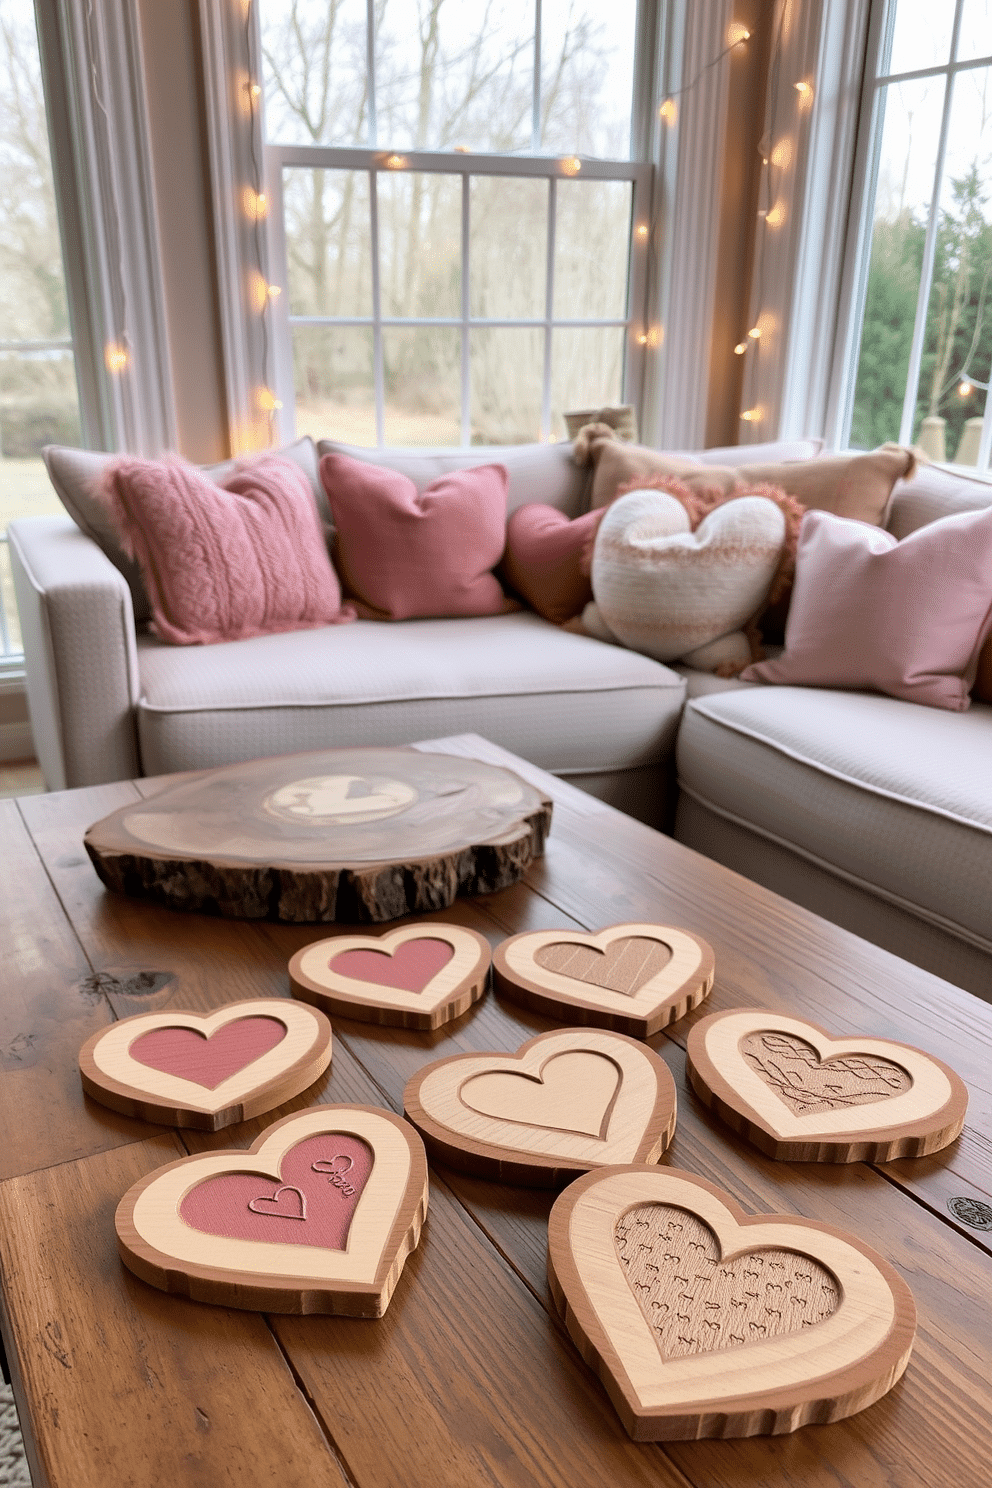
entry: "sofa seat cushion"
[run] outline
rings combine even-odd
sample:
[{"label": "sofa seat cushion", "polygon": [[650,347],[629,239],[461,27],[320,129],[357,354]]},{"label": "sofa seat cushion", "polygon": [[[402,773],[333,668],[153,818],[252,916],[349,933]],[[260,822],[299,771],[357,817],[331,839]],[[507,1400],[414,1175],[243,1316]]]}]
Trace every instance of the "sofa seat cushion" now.
[{"label": "sofa seat cushion", "polygon": [[557,628],[529,612],[490,617],[396,622],[360,620],[354,624],[178,651],[145,636],[139,640],[140,697],[137,722],[145,774],[200,768],[254,757],[326,747],[403,744],[423,738],[475,731],[552,772],[565,775],[629,769],[665,760],[671,753],[685,692],[685,680],[654,661]]},{"label": "sofa seat cushion", "polygon": [[676,750],[680,788],[706,808],[802,855],[843,878],[862,884],[915,914],[992,950],[992,903],[988,895],[987,867],[992,835],[992,796],[988,784],[988,762],[992,746],[992,707],[980,703],[964,714],[927,708],[892,698],[858,693],[783,687],[772,690],[747,688],[699,698],[687,705]]}]

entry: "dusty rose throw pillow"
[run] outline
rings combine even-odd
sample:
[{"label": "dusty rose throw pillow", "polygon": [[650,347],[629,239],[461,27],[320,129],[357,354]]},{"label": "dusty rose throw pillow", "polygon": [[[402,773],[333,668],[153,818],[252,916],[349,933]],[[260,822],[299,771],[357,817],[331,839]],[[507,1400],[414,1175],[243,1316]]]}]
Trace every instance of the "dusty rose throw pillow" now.
[{"label": "dusty rose throw pillow", "polygon": [[336,524],[335,559],[346,593],[359,601],[359,612],[371,618],[390,619],[492,615],[510,607],[492,570],[499,561],[505,544],[507,473],[503,466],[490,464],[449,472],[419,493],[413,481],[402,473],[330,452],[320,460],[320,474]]},{"label": "dusty rose throw pillow", "polygon": [[532,504],[518,508],[508,519],[502,570],[508,582],[537,613],[556,624],[562,624],[580,613],[593,596],[589,568],[592,542],[606,509],[592,511],[572,520],[554,506]]},{"label": "dusty rose throw pillow", "polygon": [[803,520],[797,553],[795,584],[785,635],[786,649],[781,658],[752,665],[741,674],[743,680],[876,691],[933,706],[962,711],[968,708],[980,650],[992,626],[992,508],[945,518],[917,530],[899,541],[883,530],[825,512],[809,511]]},{"label": "dusty rose throw pillow", "polygon": [[243,462],[219,484],[179,456],[171,455],[157,461],[125,456],[108,465],[94,490],[113,523],[125,553],[138,561],[151,604],[153,632],[173,644],[204,644],[338,623],[356,618],[352,607],[342,608],[340,588],[326,548],[311,484],[303,470],[292,461],[265,454]]}]

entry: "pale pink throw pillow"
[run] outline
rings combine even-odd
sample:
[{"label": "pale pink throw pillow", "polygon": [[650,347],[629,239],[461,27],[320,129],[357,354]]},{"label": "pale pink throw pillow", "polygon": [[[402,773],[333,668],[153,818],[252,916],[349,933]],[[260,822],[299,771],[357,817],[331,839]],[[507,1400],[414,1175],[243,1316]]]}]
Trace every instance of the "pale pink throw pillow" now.
[{"label": "pale pink throw pillow", "polygon": [[139,563],[152,606],[152,630],[163,640],[176,644],[206,644],[332,624],[355,619],[353,607],[342,607],[339,583],[328,555],[310,481],[295,462],[266,454],[245,460],[219,484],[179,456],[169,455],[159,461],[123,456],[106,468],[93,492],[107,510],[125,552]]},{"label": "pale pink throw pillow", "polygon": [[359,601],[359,613],[372,618],[397,620],[418,617],[482,616],[500,613],[510,606],[492,570],[500,560],[505,544],[507,473],[502,465],[487,464],[446,473],[420,493],[407,475],[338,453],[327,453],[320,460],[320,474],[335,521],[335,559],[346,593]]},{"label": "pale pink throw pillow", "polygon": [[794,591],[785,633],[785,652],[780,658],[752,665],[741,673],[742,680],[876,691],[932,706],[961,711],[968,708],[981,646],[992,628],[992,508],[939,519],[898,541],[879,527],[813,510],[803,518],[798,545]]}]

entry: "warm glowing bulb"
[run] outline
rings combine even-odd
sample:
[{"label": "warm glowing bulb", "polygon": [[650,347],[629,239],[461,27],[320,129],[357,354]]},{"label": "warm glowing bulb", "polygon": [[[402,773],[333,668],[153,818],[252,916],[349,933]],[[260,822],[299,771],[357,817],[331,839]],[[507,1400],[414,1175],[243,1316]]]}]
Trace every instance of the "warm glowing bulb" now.
[{"label": "warm glowing bulb", "polygon": [[762,416],[760,407],[754,407],[741,413],[740,417],[742,421],[753,423],[760,422]]},{"label": "warm glowing bulb", "polygon": [[252,98],[256,99],[261,96],[262,90],[261,86],[256,82],[254,82],[249,85],[249,92]]},{"label": "warm glowing bulb", "polygon": [[748,40],[751,34],[747,26],[740,22],[733,22],[728,26],[727,35],[727,42],[728,46],[736,46]]},{"label": "warm glowing bulb", "polygon": [[581,171],[582,165],[581,160],[577,157],[573,156],[562,159],[560,163],[560,168],[563,174],[567,176],[572,177],[576,175]]},{"label": "warm glowing bulb", "polygon": [[747,341],[740,341],[734,348],[735,355],[740,356],[746,353],[747,347]]},{"label": "warm glowing bulb", "polygon": [[768,226],[775,227],[779,226],[785,221],[785,211],[782,203],[776,203],[774,207],[765,214],[765,219]]},{"label": "warm glowing bulb", "polygon": [[128,364],[128,352],[120,343],[108,342],[105,347],[104,357],[107,370],[112,374],[122,372]]},{"label": "warm glowing bulb", "polygon": [[760,339],[761,334],[761,330],[760,326],[756,324],[749,329],[748,333],[748,337],[754,340]]},{"label": "warm glowing bulb", "polygon": [[258,403],[261,409],[266,412],[272,412],[282,408],[282,402],[266,387],[258,389]]},{"label": "warm glowing bulb", "polygon": [[639,224],[636,229],[636,237],[643,240],[648,238],[649,233],[649,228],[647,224]]},{"label": "warm glowing bulb", "polygon": [[813,90],[812,86],[808,81],[802,80],[794,84],[795,89],[799,95],[799,105],[801,109],[805,109],[811,105],[813,98]]},{"label": "warm glowing bulb", "polygon": [[648,345],[648,337],[647,333],[643,333],[638,335],[637,339],[639,345]]},{"label": "warm glowing bulb", "polygon": [[784,169],[788,167],[792,160],[792,142],[787,138],[783,138],[774,148],[771,153],[771,161],[776,167]]},{"label": "warm glowing bulb", "polygon": [[257,220],[265,217],[267,210],[267,199],[265,193],[257,193],[250,187],[244,190],[242,199],[245,215],[251,220]]},{"label": "warm glowing bulb", "polygon": [[549,433],[547,442],[550,444],[554,444],[557,443],[557,435],[554,433]]},{"label": "warm glowing bulb", "polygon": [[388,169],[395,170],[403,169],[406,165],[406,158],[398,154],[393,154],[388,156],[385,162]]},{"label": "warm glowing bulb", "polygon": [[973,385],[966,379],[962,379],[958,387],[958,393],[962,398],[966,398],[970,396],[974,390]]},{"label": "warm glowing bulb", "polygon": [[673,99],[669,98],[664,101],[659,110],[660,117],[664,120],[667,125],[673,126],[677,119],[677,107]]},{"label": "warm glowing bulb", "polygon": [[282,291],[280,286],[272,284],[267,285],[266,293],[270,299],[275,299],[279,297]]}]

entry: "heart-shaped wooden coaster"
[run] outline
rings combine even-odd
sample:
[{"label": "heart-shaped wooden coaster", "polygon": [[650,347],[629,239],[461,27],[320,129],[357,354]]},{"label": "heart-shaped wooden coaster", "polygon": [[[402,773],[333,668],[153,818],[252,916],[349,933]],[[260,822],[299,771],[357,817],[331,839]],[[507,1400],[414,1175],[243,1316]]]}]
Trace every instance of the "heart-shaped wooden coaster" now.
[{"label": "heart-shaped wooden coaster", "polygon": [[915,1334],[916,1310],[911,1292],[894,1268],[861,1241],[833,1227],[790,1215],[747,1215],[731,1197],[706,1180],[669,1168],[634,1166],[589,1172],[558,1197],[550,1215],[548,1273],[553,1297],[581,1354],[600,1376],[629,1434],[636,1440],[671,1440],[787,1433],[809,1421],[826,1422],[856,1413],[885,1394],[905,1371]]},{"label": "heart-shaped wooden coaster", "polygon": [[801,1161],[883,1161],[932,1153],[954,1140],[962,1130],[968,1099],[967,1087],[949,1067],[914,1047],[868,1036],[837,1039],[813,1024],[768,1009],[741,1009],[712,1014],[695,1025],[687,1039],[687,1069],[694,1091],[727,1122],[771,1157]]},{"label": "heart-shaped wooden coaster", "polygon": [[714,953],[705,941],[689,932],[655,924],[628,923],[611,926],[597,933],[558,930],[522,933],[502,941],[493,954],[493,978],[496,989],[515,1001],[547,1015],[608,1028],[645,1039],[683,1016],[707,996],[713,985]]},{"label": "heart-shaped wooden coaster", "polygon": [[407,1084],[404,1094],[404,1112],[423,1135],[432,1155],[460,1169],[508,1182],[537,1187],[557,1186],[589,1168],[619,1162],[655,1162],[670,1142],[676,1125],[676,1090],[668,1067],[658,1055],[634,1039],[608,1031],[582,1028],[547,1032],[524,1043],[514,1054],[463,1054],[425,1065]]},{"label": "heart-shaped wooden coaster", "polygon": [[491,957],[489,944],[481,934],[458,925],[428,922],[408,925],[379,935],[355,935],[324,939],[298,951],[288,963],[292,994],[331,1013],[364,1021],[431,1030],[460,1015],[486,993]]},{"label": "heart-shaped wooden coaster", "polygon": [[173,1009],[126,1018],[92,1036],[80,1049],[79,1066],[83,1088],[95,1100],[125,1114],[176,1126],[215,1130],[271,1110],[309,1087],[331,1065],[332,1027],[323,1013],[283,998],[235,1002],[204,1016]]},{"label": "heart-shaped wooden coaster", "polygon": [[384,1313],[408,1255],[416,1248],[427,1209],[427,1162],[422,1142],[410,1125],[391,1112],[367,1106],[321,1105],[291,1115],[270,1126],[248,1150],[230,1150],[191,1156],[162,1167],[135,1183],[118,1205],[116,1223],[121,1259],[136,1275],[160,1289],[197,1300],[262,1311],[379,1317]]}]

